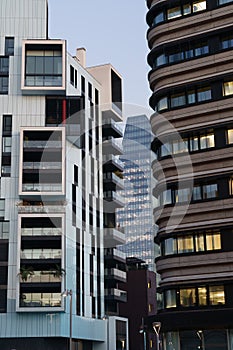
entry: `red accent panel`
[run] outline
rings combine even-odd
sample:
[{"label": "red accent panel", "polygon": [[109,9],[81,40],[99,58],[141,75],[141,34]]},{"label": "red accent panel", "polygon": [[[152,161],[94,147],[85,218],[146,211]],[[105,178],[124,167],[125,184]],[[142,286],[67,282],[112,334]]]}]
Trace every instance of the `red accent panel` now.
[{"label": "red accent panel", "polygon": [[68,101],[64,100],[62,102],[62,124],[66,124],[66,105],[67,107],[66,102]]}]

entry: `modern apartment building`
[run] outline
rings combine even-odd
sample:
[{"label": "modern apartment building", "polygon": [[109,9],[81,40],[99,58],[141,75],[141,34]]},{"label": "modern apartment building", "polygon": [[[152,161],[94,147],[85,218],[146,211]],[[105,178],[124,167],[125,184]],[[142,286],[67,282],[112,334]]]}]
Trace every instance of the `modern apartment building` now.
[{"label": "modern apartment building", "polygon": [[147,0],[148,11],[147,20],[149,27],[147,38],[150,50],[148,61],[150,65],[149,80],[152,93],[150,104],[155,111],[151,119],[152,129],[155,135],[152,147],[158,158],[153,164],[153,172],[158,181],[153,194],[158,198],[159,204],[154,211],[155,220],[159,228],[155,239],[161,250],[161,255],[156,260],[157,271],[161,276],[158,293],[160,307],[156,316],[152,320],[160,321],[164,349],[220,349],[233,349],[233,305],[232,301],[233,281],[233,213],[232,209],[233,141],[233,116],[232,112],[233,100],[233,31],[232,20],[233,2],[228,0],[163,1]]},{"label": "modern apartment building", "polygon": [[152,173],[151,169],[152,155],[151,149],[152,135],[150,123],[146,115],[139,115],[128,117],[126,122],[123,140],[123,153],[120,157],[124,164],[124,175],[125,185],[122,194],[126,198],[126,203],[125,207],[118,209],[117,214],[118,226],[124,227],[125,237],[125,243],[118,248],[125,253],[127,257],[134,257],[142,260],[148,265],[149,269],[153,271],[155,267],[154,261],[155,257],[154,240],[154,223],[152,215]]},{"label": "modern apartment building", "polygon": [[[118,254],[114,247],[124,242],[124,234],[106,220],[105,211],[114,218],[115,209],[123,204],[116,193],[117,185],[121,186],[122,169],[118,157],[119,148],[113,138],[121,136],[114,123],[122,120],[122,111],[116,103],[122,101],[121,77],[110,64],[89,68],[85,67],[85,49],[78,49],[74,58],[66,50],[66,41],[50,39],[48,35],[48,17],[47,0],[1,0],[0,12],[0,118],[1,132],[0,249],[0,349],[64,350],[72,340],[72,349],[96,349],[111,350],[128,348],[127,333],[127,320],[117,316],[117,302],[125,300],[125,294],[118,287],[118,282],[124,282],[126,277],[124,269],[124,255]],[[110,317],[106,317],[108,298],[113,300],[115,308]],[[114,261],[107,265],[105,257],[106,247],[111,249]],[[112,173],[119,169],[118,175]]]}]

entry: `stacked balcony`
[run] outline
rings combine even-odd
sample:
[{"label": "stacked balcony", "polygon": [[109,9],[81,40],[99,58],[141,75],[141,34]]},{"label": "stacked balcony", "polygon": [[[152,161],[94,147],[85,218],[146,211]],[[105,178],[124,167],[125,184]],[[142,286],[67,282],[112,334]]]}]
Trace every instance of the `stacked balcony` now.
[{"label": "stacked balcony", "polygon": [[64,161],[64,146],[63,142],[64,138],[64,132],[63,128],[38,128],[26,128],[21,130],[21,155],[20,164],[22,164],[22,168],[20,169],[19,192],[20,196],[25,198],[38,198],[42,196],[64,196],[64,167],[62,166]]},{"label": "stacked balcony", "polygon": [[51,309],[55,311],[61,311],[62,305],[61,294],[63,286],[62,279],[64,273],[62,252],[63,242],[63,217],[57,214],[49,217],[45,214],[30,214],[26,216],[21,214],[19,217],[20,224],[19,235],[20,246],[19,265],[19,283],[17,311],[47,311]]},{"label": "stacked balcony", "polygon": [[65,174],[64,170],[65,148],[65,127],[26,127],[21,129],[20,136],[19,189],[20,203],[17,202],[19,226],[18,241],[20,246],[17,266],[18,270],[17,309],[18,312],[39,312],[49,310],[59,311],[63,310],[61,295],[63,289],[64,259],[63,252],[64,226],[65,204],[64,200],[65,192]]}]

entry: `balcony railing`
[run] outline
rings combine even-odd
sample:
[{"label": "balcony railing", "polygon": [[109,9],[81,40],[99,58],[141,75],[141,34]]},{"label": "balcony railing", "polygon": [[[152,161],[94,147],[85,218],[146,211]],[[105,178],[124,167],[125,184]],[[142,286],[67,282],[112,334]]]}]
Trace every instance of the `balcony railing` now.
[{"label": "balcony railing", "polygon": [[23,165],[23,169],[56,169],[62,169],[62,162],[54,162],[50,161],[52,162],[24,162]]},{"label": "balcony railing", "polygon": [[26,148],[60,148],[62,147],[62,143],[61,141],[45,140],[28,140],[23,142],[23,147]]},{"label": "balcony railing", "polygon": [[25,192],[61,192],[62,190],[62,185],[60,184],[48,184],[30,183],[23,183],[22,186],[22,191]]},{"label": "balcony railing", "polygon": [[61,259],[61,250],[53,249],[26,249],[22,251],[21,250],[20,258],[23,259],[29,259],[36,260],[41,259],[39,260],[48,259]]},{"label": "balcony railing", "polygon": [[38,271],[34,271],[34,274],[29,277],[26,281],[21,279],[21,283],[56,283],[61,282],[61,278],[59,277],[54,277],[53,273],[50,271],[42,271],[44,272]]},{"label": "balcony railing", "polygon": [[17,205],[19,214],[20,213],[65,213],[65,206],[53,205],[55,206],[39,205]]},{"label": "balcony railing", "polygon": [[109,269],[105,269],[105,276],[113,276],[115,278],[119,278],[125,280],[126,280],[126,272],[124,271],[122,271],[116,268],[113,268]]},{"label": "balcony railing", "polygon": [[117,201],[123,205],[125,204],[125,199],[118,193],[114,191],[105,191],[104,194],[104,200],[109,201]]},{"label": "balcony railing", "polygon": [[41,228],[38,227],[34,228],[22,228],[21,231],[21,236],[61,236],[62,234],[61,228],[50,227],[46,228]]},{"label": "balcony railing", "polygon": [[61,307],[61,293],[22,293],[20,297],[20,307]]},{"label": "balcony railing", "polygon": [[113,155],[109,154],[111,155],[103,155],[102,161],[103,159],[103,164],[108,162],[110,161],[114,162],[118,165],[123,169],[124,168],[124,164],[120,159],[118,155]]}]

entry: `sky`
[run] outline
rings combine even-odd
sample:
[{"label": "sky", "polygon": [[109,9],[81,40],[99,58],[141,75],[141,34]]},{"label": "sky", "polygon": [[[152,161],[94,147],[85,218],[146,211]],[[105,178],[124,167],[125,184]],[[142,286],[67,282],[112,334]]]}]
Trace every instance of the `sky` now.
[{"label": "sky", "polygon": [[128,104],[138,105],[149,109],[148,100],[151,95],[147,79],[147,75],[150,69],[147,63],[147,55],[149,51],[147,45],[146,36],[147,26],[145,18],[147,9],[145,0],[55,0],[48,0],[49,6],[49,38],[67,39],[68,51],[74,56],[77,47],[85,47],[87,52],[87,66],[93,66],[106,63],[111,63],[114,67],[123,77],[123,102]]}]

